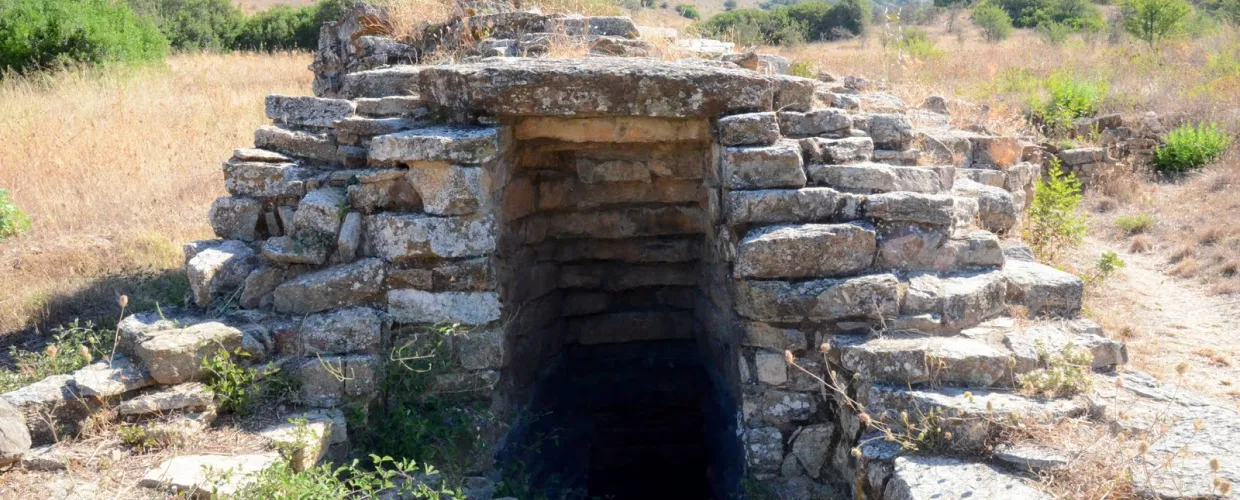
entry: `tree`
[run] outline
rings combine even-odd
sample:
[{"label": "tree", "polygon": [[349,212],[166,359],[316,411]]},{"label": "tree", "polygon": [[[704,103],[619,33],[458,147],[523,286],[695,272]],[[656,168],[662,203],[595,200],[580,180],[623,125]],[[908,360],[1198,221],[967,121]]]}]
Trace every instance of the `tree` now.
[{"label": "tree", "polygon": [[1173,34],[1177,31],[1182,20],[1191,12],[1192,6],[1183,0],[1124,0],[1123,6],[1125,30],[1139,39],[1144,41],[1153,49],[1159,41]]},{"label": "tree", "polygon": [[683,17],[694,20],[698,20],[700,18],[700,14],[694,5],[686,4],[678,4],[675,10]]},{"label": "tree", "polygon": [[723,6],[725,11],[731,11],[736,9],[738,5],[736,0],[725,0]]},{"label": "tree", "polygon": [[984,38],[989,42],[994,43],[1005,39],[1009,36],[1013,29],[1011,17],[1002,9],[989,5],[984,5],[974,10],[972,18],[975,23],[981,28]]}]

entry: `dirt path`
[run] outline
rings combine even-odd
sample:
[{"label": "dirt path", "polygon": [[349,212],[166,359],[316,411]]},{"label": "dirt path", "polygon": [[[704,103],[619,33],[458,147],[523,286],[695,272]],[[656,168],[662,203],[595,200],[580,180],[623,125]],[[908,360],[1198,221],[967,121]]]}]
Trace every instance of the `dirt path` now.
[{"label": "dirt path", "polygon": [[[1130,366],[1222,400],[1240,404],[1240,295],[1213,295],[1203,286],[1195,282],[1166,275],[1162,258],[1156,254],[1130,254],[1119,244],[1090,237],[1080,252],[1081,262],[1091,261],[1107,250],[1116,251],[1127,265],[1088,293],[1086,307],[1090,316],[1104,326],[1109,335],[1127,341],[1130,353]],[[1177,365],[1187,362],[1188,370],[1182,377],[1177,375]]]}]

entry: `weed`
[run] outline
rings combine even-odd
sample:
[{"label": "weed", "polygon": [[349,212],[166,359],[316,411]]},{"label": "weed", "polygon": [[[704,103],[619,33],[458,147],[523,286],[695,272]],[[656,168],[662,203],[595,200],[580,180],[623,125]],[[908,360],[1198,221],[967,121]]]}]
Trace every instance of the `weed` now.
[{"label": "weed", "polygon": [[1095,265],[1095,267],[1084,279],[1087,284],[1096,284],[1106,280],[1117,270],[1126,266],[1126,263],[1113,251],[1105,251],[1099,258]]},{"label": "weed", "polygon": [[34,352],[17,349],[15,345],[10,347],[10,357],[15,360],[15,370],[0,370],[0,392],[7,392],[54,375],[69,373],[85,366],[93,360],[107,357],[116,332],[98,328],[91,322],[80,323],[75,321],[67,325],[53,329],[52,341],[41,351]]},{"label": "weed", "polygon": [[28,216],[22,211],[12,202],[10,194],[7,189],[0,189],[0,239],[18,235],[26,231],[32,226]]},{"label": "weed", "polygon": [[1196,125],[1186,124],[1170,132],[1165,139],[1165,144],[1156,149],[1153,160],[1155,168],[1162,174],[1178,174],[1198,169],[1220,157],[1230,144],[1231,138],[1215,124],[1200,123]]},{"label": "weed", "polygon": [[159,441],[156,437],[149,433],[145,427],[140,425],[123,425],[118,428],[118,434],[120,439],[123,443],[132,447],[141,452],[149,451],[160,447]]},{"label": "weed", "polygon": [[1027,395],[1054,398],[1072,396],[1086,391],[1090,386],[1090,371],[1092,355],[1088,350],[1076,347],[1073,343],[1069,342],[1056,352],[1050,352],[1040,340],[1036,347],[1040,369],[1021,375],[1017,380],[1021,392]]},{"label": "weed", "polygon": [[818,72],[816,64],[810,61],[798,61],[792,63],[789,68],[788,74],[795,76],[807,78],[815,78]]},{"label": "weed", "polygon": [[1081,183],[1073,174],[1064,175],[1060,169],[1059,159],[1055,158],[1045,180],[1039,180],[1036,185],[1035,196],[1029,212],[1029,218],[1024,236],[1036,255],[1043,260],[1052,260],[1061,250],[1080,244],[1083,240],[1087,227],[1084,217],[1077,212],[1082,198]]},{"label": "weed", "polygon": [[1030,104],[1033,119],[1042,125],[1045,132],[1049,135],[1062,135],[1070,132],[1076,119],[1094,115],[1109,92],[1109,87],[1106,82],[1098,80],[1084,80],[1065,71],[1057,71],[1049,76],[1043,84],[1047,94],[1044,99],[1036,100]]},{"label": "weed", "polygon": [[234,413],[243,415],[247,413],[259,394],[258,379],[274,371],[271,367],[256,369],[241,366],[233,360],[248,358],[250,354],[238,348],[231,353],[221,348],[212,355],[203,359],[201,365],[206,374],[205,384],[216,397],[221,411]]},{"label": "weed", "polygon": [[[298,473],[288,464],[282,461],[260,473],[255,480],[236,494],[235,498],[265,498],[281,500],[332,500],[344,498],[380,498],[389,495],[395,498],[464,500],[465,496],[461,490],[449,489],[435,469],[428,466],[420,467],[412,460],[396,460],[390,457],[371,455],[369,467],[363,467],[357,459],[348,464],[337,468],[328,463]],[[208,474],[208,482],[221,485],[227,478],[217,474]],[[437,487],[428,484],[436,481],[442,482]]]},{"label": "weed", "polygon": [[1120,216],[1115,219],[1115,226],[1128,235],[1144,233],[1152,229],[1155,223],[1154,217],[1148,214],[1137,214],[1133,215],[1126,215]]}]

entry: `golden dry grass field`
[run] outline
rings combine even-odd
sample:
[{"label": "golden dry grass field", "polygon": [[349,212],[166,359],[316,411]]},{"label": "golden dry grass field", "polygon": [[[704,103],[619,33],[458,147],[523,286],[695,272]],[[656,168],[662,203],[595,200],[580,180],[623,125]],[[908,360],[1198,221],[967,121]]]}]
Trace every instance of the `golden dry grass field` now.
[{"label": "golden dry grass field", "polygon": [[237,55],[182,55],[169,58],[165,67],[74,71],[0,81],[0,187],[10,189],[14,202],[29,214],[33,227],[27,234],[0,242],[0,332],[10,333],[32,326],[51,326],[78,316],[99,317],[104,309],[115,315],[115,297],[126,293],[149,308],[155,300],[178,301],[186,285],[175,271],[181,265],[183,242],[212,236],[205,217],[210,203],[224,192],[220,164],[237,147],[252,144],[254,128],[264,122],[263,99],[267,93],[303,94],[310,92],[309,54]]}]

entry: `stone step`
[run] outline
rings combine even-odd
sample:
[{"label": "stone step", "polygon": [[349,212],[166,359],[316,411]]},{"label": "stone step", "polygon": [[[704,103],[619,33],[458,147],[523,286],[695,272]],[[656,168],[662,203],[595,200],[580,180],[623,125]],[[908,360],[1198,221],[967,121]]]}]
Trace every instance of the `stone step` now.
[{"label": "stone step", "polygon": [[934,383],[956,384],[977,387],[1010,387],[1016,374],[1013,356],[1011,352],[984,342],[960,336],[941,337],[906,334],[891,334],[880,337],[861,335],[840,335],[831,339],[831,347],[838,359],[838,363],[846,370],[859,374],[864,380],[876,383],[883,382],[904,385]]},{"label": "stone step", "polygon": [[984,463],[968,462],[952,458],[936,456],[902,456],[895,459],[892,474],[886,484],[882,498],[890,500],[924,500],[953,498],[1032,500],[1050,500],[1054,497],[1030,485],[1027,480]]},{"label": "stone step", "polygon": [[906,191],[921,193],[939,193],[951,185],[951,179],[938,169],[927,167],[914,167],[896,166],[878,163],[853,163],[844,165],[810,164],[807,168],[810,182],[815,185],[823,185],[843,190],[867,192],[883,192]]},{"label": "stone step", "polygon": [[[977,451],[984,448],[993,431],[1002,425],[1019,421],[1052,422],[1059,419],[1084,415],[1089,409],[1083,398],[1048,400],[1032,399],[1009,391],[947,387],[928,389],[916,389],[884,384],[875,384],[861,394],[859,400],[872,417],[890,425],[903,427],[901,414],[907,414],[915,427],[934,425],[953,435],[948,445],[955,450]],[[926,421],[931,413],[938,417],[933,421]]]},{"label": "stone step", "polygon": [[745,278],[808,278],[841,276],[855,274],[869,267],[873,261],[876,247],[876,233],[869,224],[850,223],[846,224],[809,224],[770,226],[753,230],[738,244],[735,274]]},{"label": "stone step", "polygon": [[262,454],[230,456],[224,455],[188,455],[175,457],[165,461],[147,473],[138,484],[143,487],[159,489],[186,495],[191,498],[210,498],[217,494],[230,495],[236,493],[255,481],[261,472],[275,465],[281,459],[276,452]]},{"label": "stone step", "polygon": [[1101,327],[1091,320],[1079,319],[1069,321],[1055,320],[1045,320],[1017,323],[1010,318],[1003,317],[991,320],[962,331],[961,335],[1004,347],[1011,351],[1017,360],[1018,368],[1036,366],[1047,357],[1061,354],[1069,347],[1086,351],[1092,356],[1091,368],[1095,370],[1109,370],[1128,362],[1127,344],[1106,337]]},{"label": "stone step", "polygon": [[1007,303],[1027,307],[1029,317],[1045,316],[1073,318],[1079,315],[1083,300],[1083,280],[1073,275],[1039,263],[1011,260],[1006,263],[1003,272],[1008,281],[1007,292]]}]

